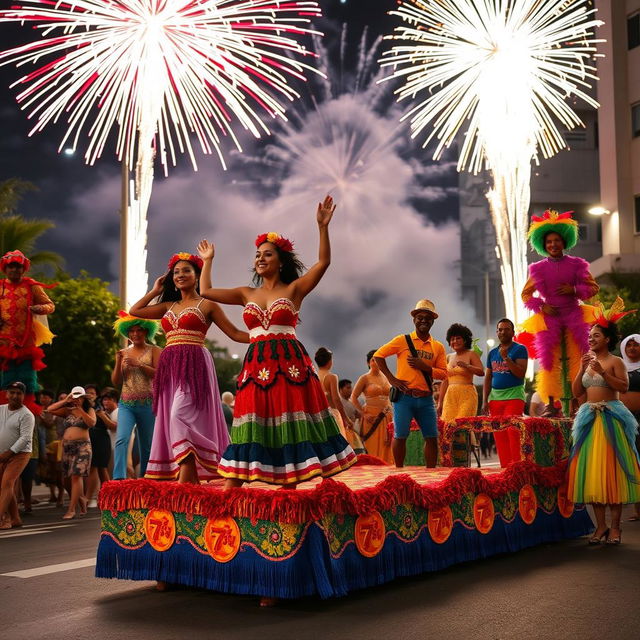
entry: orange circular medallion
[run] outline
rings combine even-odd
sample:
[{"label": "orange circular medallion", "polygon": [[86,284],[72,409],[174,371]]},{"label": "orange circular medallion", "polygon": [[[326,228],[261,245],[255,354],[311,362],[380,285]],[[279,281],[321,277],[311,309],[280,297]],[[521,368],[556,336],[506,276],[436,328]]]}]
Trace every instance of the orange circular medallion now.
[{"label": "orange circular medallion", "polygon": [[557,494],[557,502],[558,510],[564,518],[569,518],[573,515],[574,509],[574,504],[568,497],[568,489],[567,485],[563,485],[558,487]]},{"label": "orange circular medallion", "polygon": [[453,520],[451,510],[449,506],[445,506],[435,510],[429,510],[428,515],[428,530],[433,541],[439,544],[444,543],[449,538],[453,528]]},{"label": "orange circular medallion", "polygon": [[214,519],[208,519],[204,532],[204,538],[206,547],[209,553],[217,562],[224,563],[228,562],[233,559],[239,550],[241,541],[241,537],[239,528],[234,518],[230,517],[223,517]]},{"label": "orange circular medallion", "polygon": [[376,511],[370,514],[358,516],[355,525],[355,540],[358,551],[365,557],[374,557],[379,553],[384,544],[386,531],[383,519],[379,512]]},{"label": "orange circular medallion", "polygon": [[146,537],[150,545],[157,551],[166,551],[173,545],[176,535],[176,528],[174,516],[171,512],[165,510],[155,509],[150,509],[145,517],[144,528]]},{"label": "orange circular medallion", "polygon": [[473,509],[474,521],[476,529],[481,533],[486,534],[492,529],[494,521],[495,513],[493,502],[491,498],[485,494],[478,494],[474,500]]},{"label": "orange circular medallion", "polygon": [[538,505],[536,494],[532,486],[527,484],[522,487],[519,493],[519,509],[520,515],[524,523],[528,525],[532,524],[535,519]]}]

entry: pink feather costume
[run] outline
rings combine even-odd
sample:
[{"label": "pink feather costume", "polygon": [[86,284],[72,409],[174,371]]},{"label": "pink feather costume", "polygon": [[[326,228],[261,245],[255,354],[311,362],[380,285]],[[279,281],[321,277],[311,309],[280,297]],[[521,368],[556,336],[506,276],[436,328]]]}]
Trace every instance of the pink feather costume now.
[{"label": "pink feather costume", "polygon": [[[559,260],[548,257],[529,265],[529,278],[522,292],[522,298],[526,308],[536,313],[523,324],[524,330],[534,334],[535,352],[540,364],[541,370],[538,375],[537,389],[545,402],[549,396],[562,397],[561,342],[565,329],[567,338],[566,347],[569,361],[568,374],[571,379],[579,366],[581,354],[588,350],[588,339],[589,326],[585,314],[589,315],[593,308],[580,303],[588,299],[598,293],[599,287],[589,272],[589,263],[581,258],[564,254]],[[563,295],[556,292],[561,284],[567,284],[575,287],[575,295]],[[548,315],[541,310],[545,303],[556,309],[558,315]],[[533,297],[536,290],[540,297]]]}]

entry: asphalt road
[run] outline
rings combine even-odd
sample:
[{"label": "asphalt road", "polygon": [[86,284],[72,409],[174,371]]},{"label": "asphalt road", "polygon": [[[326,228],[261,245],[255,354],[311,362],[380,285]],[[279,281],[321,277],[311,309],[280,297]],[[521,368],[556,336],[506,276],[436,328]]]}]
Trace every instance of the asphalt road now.
[{"label": "asphalt road", "polygon": [[[186,589],[157,593],[153,583],[94,579],[93,561],[99,534],[99,514],[95,509],[81,519],[63,522],[60,518],[63,512],[47,505],[37,505],[22,529],[0,533],[0,614],[2,637],[17,640],[77,639],[82,640],[216,638],[227,640],[301,639],[316,635],[324,640],[459,638],[580,638],[635,639],[640,637],[640,523],[624,523],[622,546],[588,547],[584,539],[540,546],[514,554],[456,566],[445,571],[399,581],[332,600],[307,599],[285,602],[272,609],[259,609],[257,598]],[[631,513],[627,506],[624,517]]]}]

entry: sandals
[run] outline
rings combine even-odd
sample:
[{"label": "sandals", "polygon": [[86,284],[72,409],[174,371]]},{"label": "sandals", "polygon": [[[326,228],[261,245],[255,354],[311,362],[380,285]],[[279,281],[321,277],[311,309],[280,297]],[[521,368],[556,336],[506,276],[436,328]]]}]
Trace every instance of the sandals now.
[{"label": "sandals", "polygon": [[601,544],[603,540],[608,541],[608,537],[610,530],[608,527],[602,534],[598,535],[594,534],[588,541],[588,544],[592,546]]},{"label": "sandals", "polygon": [[607,537],[606,544],[616,546],[621,544],[621,540],[622,528],[618,529],[619,533],[618,536],[612,537]]}]

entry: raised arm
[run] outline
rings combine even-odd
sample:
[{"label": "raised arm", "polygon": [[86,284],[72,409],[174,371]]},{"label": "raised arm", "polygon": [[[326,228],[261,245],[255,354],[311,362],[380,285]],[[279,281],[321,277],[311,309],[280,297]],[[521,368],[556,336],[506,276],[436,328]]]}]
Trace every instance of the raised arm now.
[{"label": "raised arm", "polygon": [[212,281],[211,276],[213,259],[215,254],[215,246],[204,239],[199,242],[197,248],[198,254],[203,260],[203,265],[199,280],[199,289],[201,292],[212,288]]},{"label": "raised arm", "polygon": [[319,234],[319,252],[318,261],[302,276],[294,282],[294,288],[296,301],[299,305],[303,298],[317,286],[330,264],[331,258],[331,252],[328,226],[331,220],[336,207],[331,196],[327,195],[322,203],[319,203],[317,209],[317,219]]},{"label": "raised arm", "polygon": [[248,299],[247,294],[250,290],[250,287],[241,287],[230,289],[212,288],[212,269],[215,253],[215,249],[214,245],[204,238],[198,245],[197,249],[200,256],[203,260],[203,266],[200,277],[199,282],[200,295],[205,298],[214,302],[237,305],[244,305]]},{"label": "raised arm", "polygon": [[225,334],[234,341],[242,343],[249,343],[249,336],[248,332],[239,330],[228,318],[219,305],[213,303],[209,303],[210,310],[209,311],[211,321]]},{"label": "raised arm", "polygon": [[143,298],[138,301],[130,308],[129,313],[134,316],[141,318],[152,319],[159,319],[163,317],[170,305],[166,302],[157,303],[152,305],[151,301],[162,293],[165,276],[157,278],[151,291],[146,294]]}]

